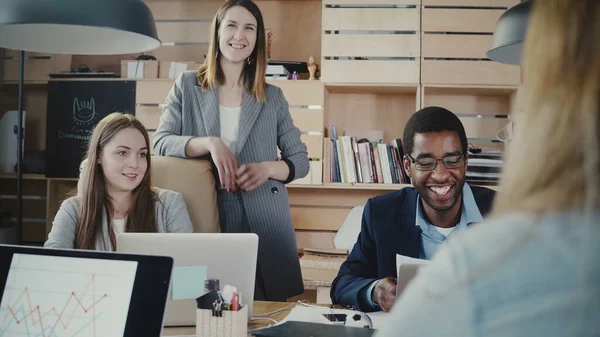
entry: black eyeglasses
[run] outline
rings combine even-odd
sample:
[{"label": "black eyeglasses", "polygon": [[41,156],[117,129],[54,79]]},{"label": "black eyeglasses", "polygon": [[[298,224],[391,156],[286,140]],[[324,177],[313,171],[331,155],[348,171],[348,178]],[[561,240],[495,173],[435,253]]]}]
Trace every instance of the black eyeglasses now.
[{"label": "black eyeglasses", "polygon": [[406,154],[406,157],[413,163],[414,163],[417,170],[425,171],[429,171],[434,170],[437,166],[438,161],[442,161],[444,165],[447,169],[453,169],[463,167],[465,164],[465,154],[447,155],[440,159],[435,158],[431,157],[413,158],[410,155]]}]

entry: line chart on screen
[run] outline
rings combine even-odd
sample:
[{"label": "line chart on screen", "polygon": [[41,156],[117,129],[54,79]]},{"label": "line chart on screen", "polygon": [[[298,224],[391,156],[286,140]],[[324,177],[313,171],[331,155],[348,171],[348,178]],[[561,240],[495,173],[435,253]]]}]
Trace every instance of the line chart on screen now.
[{"label": "line chart on screen", "polygon": [[0,337],[85,337],[122,336],[125,328],[137,266],[137,262],[38,255],[14,254],[12,260],[0,307]]}]

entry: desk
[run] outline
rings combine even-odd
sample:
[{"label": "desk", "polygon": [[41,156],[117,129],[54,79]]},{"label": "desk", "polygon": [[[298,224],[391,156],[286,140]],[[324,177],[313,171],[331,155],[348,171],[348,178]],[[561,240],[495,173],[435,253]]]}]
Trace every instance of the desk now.
[{"label": "desk", "polygon": [[[271,312],[285,307],[290,306],[289,308],[273,315],[269,316],[277,321],[281,321],[289,314],[293,307],[294,302],[276,302],[258,301],[254,301],[253,312],[254,315]],[[190,335],[196,335],[195,327],[168,327],[163,330],[163,336]],[[253,329],[260,328],[273,323],[266,320],[249,322],[248,329]]]}]

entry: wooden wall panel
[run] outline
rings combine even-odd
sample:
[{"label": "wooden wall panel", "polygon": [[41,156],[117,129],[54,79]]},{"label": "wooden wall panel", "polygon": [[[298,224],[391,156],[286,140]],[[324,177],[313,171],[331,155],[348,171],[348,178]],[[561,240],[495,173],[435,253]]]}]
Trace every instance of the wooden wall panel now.
[{"label": "wooden wall panel", "polygon": [[328,83],[404,83],[419,83],[419,65],[417,61],[393,60],[395,61],[383,60],[322,60],[322,80]]},{"label": "wooden wall panel", "polygon": [[71,180],[47,179],[47,193],[46,216],[46,233],[50,232],[54,218],[62,202],[69,197],[76,194],[77,181]]},{"label": "wooden wall panel", "polygon": [[302,141],[306,144],[308,152],[308,158],[314,158],[321,159],[323,156],[323,135],[308,135],[304,134],[300,136]]},{"label": "wooden wall panel", "polygon": [[416,93],[396,94],[381,94],[364,92],[366,93],[353,93],[349,94],[339,93],[329,93],[327,103],[326,101],[325,125],[327,129],[327,135],[331,135],[331,126],[335,125],[339,136],[344,134],[344,130],[380,130],[384,132],[384,140],[387,144],[393,139],[402,136],[406,122],[415,111],[416,101]]},{"label": "wooden wall panel", "polygon": [[314,231],[296,230],[296,243],[298,249],[304,248],[327,249],[334,249],[333,240],[336,232],[330,231],[329,232],[323,231]]},{"label": "wooden wall panel", "polygon": [[137,81],[136,94],[136,104],[164,104],[167,96],[173,85],[174,81],[170,80],[159,79],[157,80],[147,80]]},{"label": "wooden wall panel", "polygon": [[[370,2],[370,4],[383,5],[417,5],[421,4],[421,0],[374,0]],[[364,0],[323,0],[323,5],[327,6],[336,5],[364,5],[368,3]]]},{"label": "wooden wall panel", "polygon": [[519,3],[519,0],[422,0],[422,5],[425,6],[474,6],[497,7],[504,7],[508,8],[513,6]]},{"label": "wooden wall panel", "polygon": [[475,58],[486,59],[487,55],[486,54],[492,44],[492,35],[437,35],[431,34],[423,38],[422,55],[425,58]]},{"label": "wooden wall panel", "polygon": [[323,109],[305,109],[291,108],[290,112],[295,125],[297,127],[304,132],[323,132],[324,114]]},{"label": "wooden wall panel", "polygon": [[157,129],[160,119],[162,111],[162,108],[157,106],[136,106],[136,118],[148,129],[153,129],[153,130]]},{"label": "wooden wall panel", "polygon": [[512,85],[517,86],[521,83],[520,67],[489,61],[462,61],[458,60],[454,61],[427,60],[422,61],[421,80],[423,84],[437,84],[486,85]]},{"label": "wooden wall panel", "polygon": [[156,26],[159,38],[164,43],[204,43],[208,44],[210,40],[210,31],[211,23],[208,21],[170,21],[168,22],[157,22]]},{"label": "wooden wall panel", "polygon": [[[50,73],[59,73],[70,69],[72,61],[71,55],[32,53],[25,53],[24,72],[24,81],[48,81]],[[6,50],[5,57],[0,64],[3,68],[2,73],[2,80],[10,82],[18,82],[19,78],[19,59],[20,53],[10,50]]]},{"label": "wooden wall panel", "polygon": [[436,8],[430,8],[424,7],[422,17],[423,23],[422,30],[425,32],[468,32],[493,33],[495,29],[496,23],[504,11],[500,10],[472,9],[458,9]]},{"label": "wooden wall panel", "polygon": [[399,31],[416,31],[420,30],[420,17],[418,8],[324,8],[322,18],[322,28],[324,31],[335,30],[376,30]]},{"label": "wooden wall panel", "polygon": [[322,54],[328,57],[418,57],[420,48],[420,39],[418,34],[323,34],[323,43]]},{"label": "wooden wall panel", "polygon": [[287,101],[290,106],[306,106],[310,105],[323,106],[324,102],[324,84],[320,81],[298,80],[297,81],[283,80],[267,80],[268,83],[278,87],[282,90]]},{"label": "wooden wall panel", "polygon": [[317,207],[298,206],[291,208],[291,212],[292,220],[296,229],[311,230],[324,230],[337,231],[349,212],[348,208],[325,208]]},{"label": "wooden wall panel", "polygon": [[425,87],[424,106],[442,106],[457,114],[474,114],[497,115],[506,115],[510,113],[510,104],[509,99],[512,91],[502,92],[495,94],[491,91],[478,93],[474,92],[470,92],[466,89],[458,90],[454,88],[433,88]]},{"label": "wooden wall panel", "polygon": [[421,84],[473,85],[513,85],[518,86],[521,82],[520,67],[488,61],[487,52],[491,47],[492,37],[498,20],[510,5],[510,1],[500,0],[477,1],[465,0],[426,0],[422,9],[422,47]]}]

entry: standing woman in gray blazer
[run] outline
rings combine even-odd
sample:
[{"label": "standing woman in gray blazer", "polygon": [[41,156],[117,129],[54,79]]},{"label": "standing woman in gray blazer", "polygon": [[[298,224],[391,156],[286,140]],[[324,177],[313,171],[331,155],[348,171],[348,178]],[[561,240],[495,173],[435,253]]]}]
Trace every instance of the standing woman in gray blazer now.
[{"label": "standing woman in gray blazer", "polygon": [[132,114],[112,113],[101,120],[93,130],[88,146],[86,158],[82,164],[77,196],[65,200],[56,215],[50,232],[44,246],[49,248],[84,249],[107,251],[116,250],[116,236],[123,232],[192,232],[193,228],[182,194],[168,190],[151,187],[149,144],[148,134],[144,126]]},{"label": "standing woman in gray blazer", "polygon": [[[205,156],[211,158],[218,174],[218,198],[221,229],[226,233],[255,232],[259,237],[257,273],[254,300],[284,301],[304,291],[295,238],[289,207],[288,195],[285,184],[307,175],[309,168],[307,148],[300,138],[300,131],[293,123],[287,102],[280,88],[267,84],[265,80],[266,62],[265,29],[260,9],[251,0],[228,0],[221,7],[214,18],[211,29],[211,40],[206,60],[197,72],[183,72],[176,80],[168,96],[154,140],[154,152],[161,155],[192,158]],[[282,158],[278,159],[278,147]]]}]

